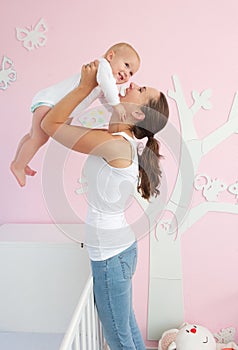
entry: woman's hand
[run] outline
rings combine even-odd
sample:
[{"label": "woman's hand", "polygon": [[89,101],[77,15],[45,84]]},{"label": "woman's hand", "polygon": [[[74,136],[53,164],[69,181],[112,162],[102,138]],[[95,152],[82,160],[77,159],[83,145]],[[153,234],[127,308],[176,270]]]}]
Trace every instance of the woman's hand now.
[{"label": "woman's hand", "polygon": [[98,60],[96,60],[88,64],[82,66],[81,73],[80,87],[84,88],[84,87],[89,89],[91,90],[97,86],[98,84],[96,80],[96,76],[98,68],[98,64],[99,64]]}]

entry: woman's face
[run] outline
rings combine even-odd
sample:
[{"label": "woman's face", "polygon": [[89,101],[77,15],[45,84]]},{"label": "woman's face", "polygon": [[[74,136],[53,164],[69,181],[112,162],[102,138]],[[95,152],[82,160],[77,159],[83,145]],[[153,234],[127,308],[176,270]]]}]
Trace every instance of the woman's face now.
[{"label": "woman's face", "polygon": [[131,103],[139,105],[144,105],[148,103],[150,99],[156,98],[156,100],[159,96],[159,91],[153,88],[149,87],[141,87],[135,84],[136,83],[131,83],[129,87],[126,90],[126,94],[124,97],[120,97],[120,99],[121,103],[128,102],[126,103]]}]

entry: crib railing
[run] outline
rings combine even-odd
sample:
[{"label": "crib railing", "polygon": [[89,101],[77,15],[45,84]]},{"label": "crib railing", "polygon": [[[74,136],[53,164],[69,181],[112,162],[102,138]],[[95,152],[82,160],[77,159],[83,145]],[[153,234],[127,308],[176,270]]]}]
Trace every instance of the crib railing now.
[{"label": "crib railing", "polygon": [[94,278],[90,277],[87,282],[83,292],[81,296],[72,318],[64,337],[59,350],[104,350],[108,349],[103,333],[102,327],[100,322],[98,316],[94,301],[93,290],[93,279]]}]

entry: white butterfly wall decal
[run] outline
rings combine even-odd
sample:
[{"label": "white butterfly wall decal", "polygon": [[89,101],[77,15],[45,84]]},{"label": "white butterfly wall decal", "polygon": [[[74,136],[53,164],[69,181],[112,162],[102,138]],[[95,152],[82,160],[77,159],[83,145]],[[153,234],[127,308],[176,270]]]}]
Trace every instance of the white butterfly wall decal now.
[{"label": "white butterfly wall decal", "polygon": [[47,39],[45,35],[45,34],[48,30],[48,29],[45,23],[44,19],[41,19],[35,26],[34,28],[27,28],[25,29],[16,27],[16,35],[18,40],[23,42],[23,46],[29,51],[31,51],[35,48],[45,46]]},{"label": "white butterfly wall decal", "polygon": [[10,82],[12,82],[16,80],[16,72],[13,67],[13,63],[12,60],[5,56],[3,56],[1,68],[0,73],[0,89],[5,90],[6,90]]}]

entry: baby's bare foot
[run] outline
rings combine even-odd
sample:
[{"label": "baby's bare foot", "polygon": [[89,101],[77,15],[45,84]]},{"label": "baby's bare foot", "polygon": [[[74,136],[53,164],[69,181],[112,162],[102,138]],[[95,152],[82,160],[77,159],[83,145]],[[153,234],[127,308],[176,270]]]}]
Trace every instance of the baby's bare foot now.
[{"label": "baby's bare foot", "polygon": [[26,178],[24,169],[21,169],[16,166],[15,162],[12,162],[10,168],[17,181],[21,187],[24,187],[26,183]]},{"label": "baby's bare foot", "polygon": [[25,168],[25,174],[30,176],[34,176],[37,172],[36,171],[32,169],[27,165]]}]

